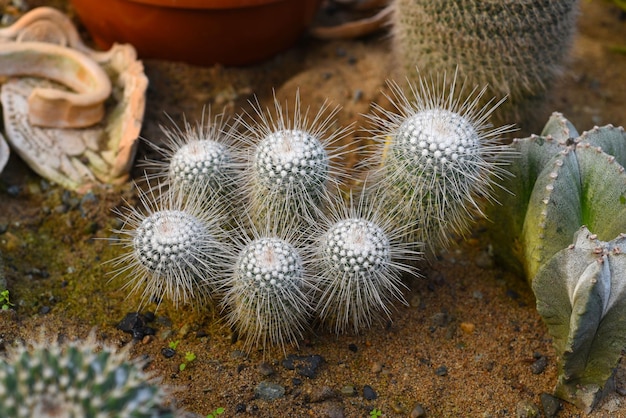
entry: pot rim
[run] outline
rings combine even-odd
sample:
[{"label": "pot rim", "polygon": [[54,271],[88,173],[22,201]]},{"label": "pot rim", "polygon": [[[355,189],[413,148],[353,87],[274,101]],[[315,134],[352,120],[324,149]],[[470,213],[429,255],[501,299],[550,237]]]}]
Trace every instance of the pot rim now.
[{"label": "pot rim", "polygon": [[[155,6],[159,7],[163,7],[183,9],[231,9],[262,6],[268,4],[287,1],[288,0],[125,0],[129,2]],[[297,1],[304,1],[302,0],[294,0]]]}]

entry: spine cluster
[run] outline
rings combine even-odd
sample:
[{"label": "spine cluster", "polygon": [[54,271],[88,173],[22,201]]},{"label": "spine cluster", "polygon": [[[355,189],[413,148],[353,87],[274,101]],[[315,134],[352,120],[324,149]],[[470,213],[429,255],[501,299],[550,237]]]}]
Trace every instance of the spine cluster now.
[{"label": "spine cluster", "polygon": [[[397,85],[391,84],[397,113],[377,107],[378,113],[370,117],[378,126],[373,132],[376,143],[374,165],[365,182],[349,179],[338,163],[344,151],[341,141],[350,131],[331,127],[337,111],[324,104],[311,120],[297,95],[293,112],[275,99],[273,109],[263,110],[257,101],[252,104],[253,112],[240,115],[233,125],[165,131],[171,141],[160,179],[169,187],[154,187],[142,198],[149,211],[128,210],[124,228],[117,231],[130,251],[119,259],[119,273],[132,270],[127,286],[151,299],[165,298],[202,307],[209,298],[219,299],[229,324],[243,336],[246,348],[298,342],[314,316],[336,333],[358,332],[380,319],[389,319],[394,306],[404,303],[402,273],[417,274],[415,263],[424,248],[433,253],[450,243],[450,234],[466,232],[474,216],[481,213],[479,199],[490,196],[494,176],[504,176],[504,154],[496,141],[509,127],[493,128],[486,122],[495,106],[476,108],[485,90],[476,94],[473,100],[461,101],[439,81],[414,87],[415,101],[408,99]],[[346,193],[347,183],[365,185]],[[198,137],[198,131],[211,133],[211,139]],[[227,184],[227,193],[211,191]],[[160,189],[167,189],[163,196],[152,196]]]}]

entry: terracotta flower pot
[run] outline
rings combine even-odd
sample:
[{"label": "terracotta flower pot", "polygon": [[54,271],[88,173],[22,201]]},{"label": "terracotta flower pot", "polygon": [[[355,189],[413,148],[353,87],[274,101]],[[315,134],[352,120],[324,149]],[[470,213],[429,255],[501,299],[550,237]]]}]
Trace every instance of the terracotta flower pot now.
[{"label": "terracotta flower pot", "polygon": [[133,44],[137,50],[140,58],[156,58],[187,62],[198,65],[212,65],[218,63],[226,65],[247,65],[263,60],[293,45],[314,17],[321,0],[81,0],[71,0],[76,12],[99,47],[107,49],[115,42]]}]

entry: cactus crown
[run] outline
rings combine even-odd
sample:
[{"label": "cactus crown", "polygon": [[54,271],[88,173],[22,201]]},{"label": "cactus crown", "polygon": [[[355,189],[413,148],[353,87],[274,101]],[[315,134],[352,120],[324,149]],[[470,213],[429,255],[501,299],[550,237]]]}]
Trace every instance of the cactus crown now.
[{"label": "cactus crown", "polygon": [[249,286],[254,286],[256,291],[263,292],[270,298],[279,299],[283,288],[289,289],[293,287],[298,287],[303,274],[303,265],[302,260],[296,249],[289,243],[278,238],[260,238],[247,245],[240,254],[236,267],[236,276],[245,282]]},{"label": "cactus crown", "polygon": [[469,181],[476,176],[480,165],[480,143],[478,134],[471,123],[459,114],[446,109],[426,109],[408,117],[398,128],[396,132],[396,144],[390,150],[396,154],[396,158],[403,160],[408,160],[408,169],[416,170],[416,174],[421,174],[425,171],[448,171],[461,174]]},{"label": "cactus crown", "polygon": [[147,268],[157,273],[165,273],[174,269],[178,266],[191,266],[203,257],[201,249],[197,246],[197,242],[202,242],[205,237],[210,239],[210,233],[206,230],[206,226],[197,218],[190,214],[180,210],[164,210],[153,213],[144,219],[136,230],[133,240],[134,250],[139,261]]},{"label": "cactus crown", "polygon": [[328,179],[329,163],[328,155],[319,139],[307,132],[302,130],[287,129],[273,132],[264,138],[257,146],[253,163],[254,169],[261,183],[270,190],[277,190],[284,194],[288,188],[298,188],[313,196],[318,195]]},{"label": "cactus crown", "polygon": [[327,261],[335,271],[354,276],[359,276],[381,271],[385,268],[385,264],[390,262],[390,243],[382,228],[371,221],[360,218],[349,218],[335,223],[322,238],[321,245],[321,250],[325,256]]},{"label": "cactus crown", "polygon": [[185,189],[193,187],[199,184],[212,189],[216,190],[223,186],[224,180],[228,178],[227,170],[232,161],[232,157],[224,144],[208,139],[201,140],[192,140],[180,147],[172,157],[170,161],[168,173],[170,178],[171,183],[178,187]]},{"label": "cactus crown", "polygon": [[177,416],[175,411],[165,408],[162,404],[170,391],[142,371],[143,364],[129,359],[126,351],[118,352],[108,347],[98,347],[92,336],[88,340],[71,343],[64,348],[56,343],[50,344],[36,343],[33,348],[19,346],[11,349],[6,360],[0,360],[0,416],[17,418],[94,417],[164,418]]}]

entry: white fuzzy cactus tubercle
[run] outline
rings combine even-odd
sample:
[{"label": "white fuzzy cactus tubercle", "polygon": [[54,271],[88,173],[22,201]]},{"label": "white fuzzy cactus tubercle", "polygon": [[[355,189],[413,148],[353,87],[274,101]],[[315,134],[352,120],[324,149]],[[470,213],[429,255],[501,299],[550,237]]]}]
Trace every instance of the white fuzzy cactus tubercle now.
[{"label": "white fuzzy cactus tubercle", "polygon": [[164,298],[171,300],[176,307],[180,303],[196,305],[198,307],[211,298],[211,293],[215,288],[214,284],[222,270],[224,257],[227,252],[222,237],[223,232],[220,227],[223,216],[218,209],[211,211],[196,198],[183,197],[181,194],[168,191],[157,200],[151,193],[139,195],[145,211],[130,207],[118,212],[125,225],[119,230],[114,231],[121,237],[115,241],[127,248],[128,252],[113,260],[114,264],[119,266],[115,272],[116,276],[123,275],[127,281],[124,287],[130,288],[130,293],[141,293],[142,303],[153,301],[159,303]]},{"label": "white fuzzy cactus tubercle", "polygon": [[361,198],[355,202],[351,195],[347,205],[339,196],[328,198],[329,208],[318,229],[312,264],[319,293],[317,300],[316,312],[324,322],[336,333],[352,332],[356,333],[380,319],[390,319],[391,312],[397,303],[406,304],[402,291],[403,285],[400,276],[402,272],[415,272],[408,264],[420,257],[419,253],[411,250],[400,239],[402,231],[393,227],[381,205]]},{"label": "white fuzzy cactus tubercle", "polygon": [[98,345],[92,335],[89,339],[65,344],[37,342],[30,346],[20,345],[9,348],[6,358],[0,358],[0,416],[9,418],[31,418],[82,417],[174,418],[182,416],[182,412],[164,405],[171,391],[143,370],[144,363],[129,358],[127,350],[118,351],[110,347]]},{"label": "white fuzzy cactus tubercle", "polygon": [[[252,103],[254,116],[246,113],[239,120],[245,131],[236,136],[244,143],[243,158],[247,163],[243,188],[250,220],[258,227],[265,227],[269,222],[272,228],[277,229],[287,222],[300,221],[312,215],[319,204],[320,198],[327,188],[340,182],[343,175],[342,171],[336,164],[344,149],[336,144],[347,135],[348,130],[333,127],[334,120],[339,108],[330,108],[325,103],[311,120],[309,116],[309,109],[303,110],[297,93],[292,117],[287,105],[283,106],[275,97],[273,110],[263,110],[258,102]],[[245,121],[244,117],[259,119],[255,122]]]},{"label": "white fuzzy cactus tubercle", "polygon": [[[390,99],[397,112],[375,106],[377,113],[370,117],[379,126],[374,131],[380,147],[378,166],[375,170],[377,180],[370,186],[395,212],[393,219],[398,226],[413,225],[410,233],[405,236],[406,241],[425,243],[430,253],[448,246],[453,235],[467,233],[474,217],[482,214],[482,200],[491,198],[494,188],[498,186],[496,180],[507,174],[505,167],[512,157],[510,149],[499,143],[501,135],[512,130],[511,125],[493,128],[488,120],[492,112],[502,101],[477,107],[486,90],[473,90],[469,95],[461,93],[465,90],[464,84],[457,90],[456,74],[449,84],[444,76],[430,81],[420,80],[420,85],[411,85],[412,98],[406,96],[399,84],[389,83],[391,91]],[[458,97],[469,97],[462,101]]]},{"label": "white fuzzy cactus tubercle", "polygon": [[277,344],[283,347],[287,343],[297,343],[302,337],[311,313],[310,291],[312,287],[302,250],[291,243],[291,239],[284,239],[272,234],[256,234],[256,238],[243,242],[238,253],[234,255],[232,272],[224,281],[224,306],[227,310],[227,322],[242,335],[246,349],[256,346],[264,348],[271,344]]}]

